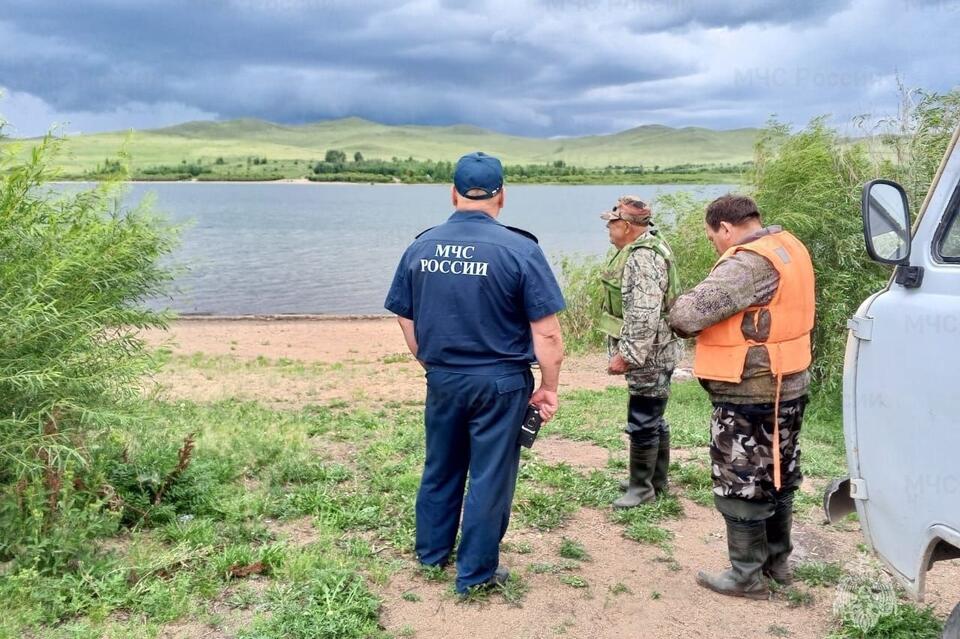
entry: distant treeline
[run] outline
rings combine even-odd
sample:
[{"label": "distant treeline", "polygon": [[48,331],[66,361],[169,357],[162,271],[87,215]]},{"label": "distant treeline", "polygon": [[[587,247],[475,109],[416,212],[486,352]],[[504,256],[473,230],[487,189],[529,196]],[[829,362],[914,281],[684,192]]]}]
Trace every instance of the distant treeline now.
[{"label": "distant treeline", "polygon": [[[711,165],[705,164],[685,164],[670,166],[625,166],[613,165],[603,168],[587,168],[569,165],[561,160],[546,164],[504,165],[505,180],[512,183],[577,182],[591,181],[604,182],[621,182],[643,176],[670,176],[703,174],[736,176],[750,168],[752,163]],[[313,174],[308,178],[317,181],[353,181],[430,183],[434,182],[447,183],[453,181],[454,162],[392,158],[390,161],[357,159],[352,162],[340,161],[329,161],[329,153],[328,159],[315,163],[312,168]]]},{"label": "distant treeline", "polygon": [[[351,162],[343,151],[330,150],[322,161],[310,160],[271,159],[259,156],[183,160],[178,164],[165,164],[127,169],[120,161],[108,159],[78,177],[86,179],[102,179],[127,175],[132,179],[164,181],[191,180],[222,180],[237,181],[303,178],[320,182],[394,183],[450,183],[456,163],[448,161],[417,160],[413,158],[365,159],[360,152],[355,153]],[[612,165],[602,168],[587,168],[568,164],[561,159],[545,164],[509,164],[504,167],[506,180],[511,183],[562,183],[691,182],[736,181],[753,164],[683,164],[668,166],[632,166]]]}]

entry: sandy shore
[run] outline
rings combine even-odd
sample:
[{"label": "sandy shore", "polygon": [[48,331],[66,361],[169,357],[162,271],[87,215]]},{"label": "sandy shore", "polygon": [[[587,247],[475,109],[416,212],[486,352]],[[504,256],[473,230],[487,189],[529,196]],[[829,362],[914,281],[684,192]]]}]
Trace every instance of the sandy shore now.
[{"label": "sandy shore", "polygon": [[[365,403],[422,401],[424,392],[423,370],[409,354],[397,323],[392,317],[372,316],[357,318],[302,316],[268,317],[190,317],[177,320],[168,331],[150,331],[145,335],[150,344],[171,349],[175,359],[158,378],[165,392],[172,396],[208,401],[234,397],[284,404],[299,405],[321,401],[345,401]],[[603,389],[609,386],[624,386],[623,377],[606,375],[606,358],[600,354],[567,356],[561,377],[561,391],[576,389]],[[324,369],[322,383],[316,377],[292,374],[292,363]],[[175,357],[207,360],[203,367],[189,365],[177,366]],[[252,370],[241,362],[258,359],[265,364]],[[677,379],[689,378],[688,371],[678,371]]]}]

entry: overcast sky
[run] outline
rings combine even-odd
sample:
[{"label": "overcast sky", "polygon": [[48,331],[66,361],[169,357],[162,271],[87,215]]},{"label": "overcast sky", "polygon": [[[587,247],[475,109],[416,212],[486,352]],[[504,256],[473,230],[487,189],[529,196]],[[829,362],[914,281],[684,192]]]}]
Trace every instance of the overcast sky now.
[{"label": "overcast sky", "polygon": [[945,92],[960,82],[960,0],[527,0],[429,0],[388,2],[371,0],[0,0],[0,111],[16,136],[40,135],[55,123],[72,133],[166,126],[188,120],[251,117],[292,124],[353,115],[390,124],[471,124],[510,133],[543,137],[615,132],[643,124],[729,128],[762,125],[772,114],[797,125],[823,113],[839,124],[858,114],[895,111],[897,73],[910,85]]}]

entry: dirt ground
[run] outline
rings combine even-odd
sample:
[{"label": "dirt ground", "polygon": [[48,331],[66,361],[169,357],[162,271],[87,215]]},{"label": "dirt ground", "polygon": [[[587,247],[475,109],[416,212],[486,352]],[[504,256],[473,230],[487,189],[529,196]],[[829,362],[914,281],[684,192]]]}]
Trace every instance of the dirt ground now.
[{"label": "dirt ground", "polygon": [[[199,401],[214,401],[225,398],[256,399],[271,404],[297,404],[343,401],[373,404],[394,401],[422,401],[425,391],[422,368],[410,356],[397,323],[389,318],[374,319],[260,320],[221,320],[189,319],[177,321],[170,332],[152,331],[145,335],[152,345],[169,347],[177,355],[188,356],[200,353],[208,357],[226,357],[248,360],[264,357],[270,360],[287,359],[325,366],[323,380],[312,376],[299,376],[270,367],[261,370],[212,364],[215,370],[172,366],[156,380],[174,397],[186,396]],[[599,354],[566,359],[561,380],[561,392],[577,389],[599,390],[622,382],[622,378],[605,374],[605,358]],[[683,369],[674,374],[677,380],[689,379],[690,371]],[[284,378],[278,388],[278,377]]]},{"label": "dirt ground", "polygon": [[[389,631],[420,639],[463,637],[486,639],[505,637],[676,638],[787,637],[820,639],[834,628],[830,610],[836,594],[832,588],[799,588],[812,594],[812,604],[792,607],[783,595],[765,603],[718,596],[694,584],[697,569],[719,570],[727,567],[723,520],[714,510],[683,499],[685,517],[662,524],[674,533],[672,556],[655,546],[639,544],[621,536],[622,527],[611,522],[606,511],[583,509],[561,530],[548,533],[511,529],[504,541],[531,548],[532,553],[504,552],[502,563],[523,575],[530,589],[518,608],[495,597],[485,604],[462,604],[449,595],[449,584],[428,582],[412,566],[395,575],[379,593],[385,600],[380,619]],[[230,356],[228,365],[208,369],[173,365],[158,378],[167,399],[184,398],[207,401],[231,397],[258,399],[281,407],[339,400],[364,403],[421,402],[424,394],[422,370],[408,355],[397,324],[390,319],[332,320],[181,320],[167,332],[151,332],[146,336],[153,345],[165,344],[177,356]],[[829,526],[814,515],[795,522],[795,560],[836,561],[853,570],[870,561],[856,547],[863,541],[857,525]],[[610,454],[603,448],[548,436],[539,442],[533,452],[547,462],[565,461],[578,468],[604,467]],[[602,356],[569,357],[564,366],[560,392],[623,385],[623,379],[605,375]],[[944,562],[929,573],[926,601],[946,616],[960,598],[960,563]],[[580,540],[591,558],[575,569],[587,584],[576,588],[561,581],[564,574],[538,573],[529,569],[534,564],[559,561],[558,548],[564,536]],[[235,363],[259,358],[298,360],[323,367],[323,376],[277,372],[276,367],[246,368]],[[309,520],[285,524],[282,532],[295,541],[311,538]],[[171,627],[166,636],[188,636]],[[676,458],[685,458],[691,451],[676,450]]]}]

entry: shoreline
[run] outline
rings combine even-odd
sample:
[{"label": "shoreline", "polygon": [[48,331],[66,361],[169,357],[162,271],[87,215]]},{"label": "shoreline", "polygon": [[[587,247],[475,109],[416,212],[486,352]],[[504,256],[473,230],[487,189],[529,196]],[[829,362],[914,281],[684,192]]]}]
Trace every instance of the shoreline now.
[{"label": "shoreline", "polygon": [[[304,178],[283,178],[272,180],[122,180],[124,184],[148,185],[153,184],[191,184],[236,185],[248,184],[255,185],[278,184],[284,185],[357,186],[381,186],[386,187],[431,185],[436,186],[451,186],[444,182],[376,182],[354,181],[315,181]],[[585,182],[505,182],[506,186],[513,188],[520,186],[565,186],[569,187],[590,186],[651,186],[678,185],[696,187],[715,185],[740,185],[740,180],[691,181],[663,180],[663,181]],[[71,184],[100,184],[106,180],[80,179],[58,179],[50,182],[50,184],[64,185]]]},{"label": "shoreline", "polygon": [[195,314],[178,314],[171,321],[194,321],[199,322],[210,321],[249,322],[296,321],[328,321],[332,322],[341,321],[380,321],[386,319],[391,319],[395,316],[387,313],[381,314],[323,314],[317,313],[259,314],[221,315],[202,313]]}]

